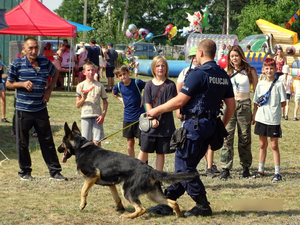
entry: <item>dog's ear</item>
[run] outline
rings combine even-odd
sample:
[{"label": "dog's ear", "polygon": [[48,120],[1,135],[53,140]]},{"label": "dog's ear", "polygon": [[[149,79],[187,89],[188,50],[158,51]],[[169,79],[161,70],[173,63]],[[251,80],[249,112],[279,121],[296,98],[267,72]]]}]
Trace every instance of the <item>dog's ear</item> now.
[{"label": "dog's ear", "polygon": [[78,127],[76,122],[74,122],[72,126],[72,131],[78,133],[81,137],[81,133]]},{"label": "dog's ear", "polygon": [[64,127],[64,128],[66,136],[68,136],[68,134],[72,133],[72,132],[69,127],[66,121]]}]

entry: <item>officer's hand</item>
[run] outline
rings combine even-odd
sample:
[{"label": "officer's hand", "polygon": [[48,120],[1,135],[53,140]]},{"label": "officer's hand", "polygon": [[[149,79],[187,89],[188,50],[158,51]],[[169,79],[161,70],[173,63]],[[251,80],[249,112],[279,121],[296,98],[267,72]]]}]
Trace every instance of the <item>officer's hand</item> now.
[{"label": "officer's hand", "polygon": [[156,108],[153,108],[147,112],[147,117],[154,117],[154,118],[158,116],[158,114]]}]

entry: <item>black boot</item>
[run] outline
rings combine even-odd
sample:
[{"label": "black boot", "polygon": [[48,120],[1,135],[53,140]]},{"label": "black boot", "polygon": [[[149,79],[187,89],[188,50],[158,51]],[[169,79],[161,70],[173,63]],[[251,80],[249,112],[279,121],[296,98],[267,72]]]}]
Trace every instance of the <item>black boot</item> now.
[{"label": "black boot", "polygon": [[243,178],[247,178],[252,176],[251,175],[249,171],[249,167],[243,167],[243,175],[242,173]]},{"label": "black boot", "polygon": [[220,179],[227,179],[230,175],[230,173],[228,169],[223,169],[223,170],[218,177]]},{"label": "black boot", "polygon": [[206,195],[199,195],[197,196],[191,196],[194,201],[196,202],[196,206],[195,206],[190,210],[184,213],[185,218],[186,217],[193,216],[210,216],[212,215],[212,211],[210,206],[208,205],[210,204],[207,200]]}]

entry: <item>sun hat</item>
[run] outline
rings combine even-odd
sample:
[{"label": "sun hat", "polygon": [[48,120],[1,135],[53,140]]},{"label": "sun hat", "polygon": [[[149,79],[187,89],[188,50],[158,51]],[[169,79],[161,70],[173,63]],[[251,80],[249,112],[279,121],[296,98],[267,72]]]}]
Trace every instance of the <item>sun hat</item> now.
[{"label": "sun hat", "polygon": [[282,69],[282,73],[289,73],[290,71],[290,69],[288,65],[284,65]]},{"label": "sun hat", "polygon": [[197,46],[194,46],[190,49],[188,57],[190,60],[191,56],[195,56],[197,51]]}]

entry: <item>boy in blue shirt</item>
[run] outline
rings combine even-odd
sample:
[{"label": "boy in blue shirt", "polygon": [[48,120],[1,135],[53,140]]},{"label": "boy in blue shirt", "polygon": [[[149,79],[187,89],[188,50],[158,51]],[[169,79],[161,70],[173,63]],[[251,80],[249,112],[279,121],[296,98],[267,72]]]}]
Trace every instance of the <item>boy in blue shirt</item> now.
[{"label": "boy in blue shirt", "polygon": [[[123,128],[124,128],[139,120],[140,115],[145,112],[141,99],[141,91],[144,89],[146,82],[139,79],[132,79],[129,77],[130,73],[129,69],[125,65],[117,67],[114,71],[114,75],[121,81],[115,85],[112,93],[114,97],[115,97],[123,104],[124,110]],[[135,124],[123,130],[123,137],[127,138],[127,154],[130,156],[135,157],[134,147],[135,143],[135,137],[140,138],[141,132],[139,128],[139,123],[135,123]]]},{"label": "boy in blue shirt", "polygon": [[[254,105],[254,111],[253,116],[255,119],[255,128],[254,133],[259,136],[260,143],[259,164],[258,172],[252,178],[259,178],[264,176],[264,166],[266,158],[267,153],[268,139],[266,138],[270,137],[271,144],[270,145],[273,153],[273,157],[275,166],[275,174],[272,179],[272,183],[283,180],[280,174],[280,156],[278,142],[278,138],[282,138],[281,126],[280,128],[281,118],[281,108],[286,106],[286,94],[285,89],[282,83],[275,79],[276,65],[275,60],[271,58],[266,58],[263,64],[264,73],[266,76],[266,80],[262,80],[258,82],[253,99]],[[259,107],[257,101],[259,97],[267,93],[270,88],[273,83],[273,86],[269,98],[266,103]]]}]

